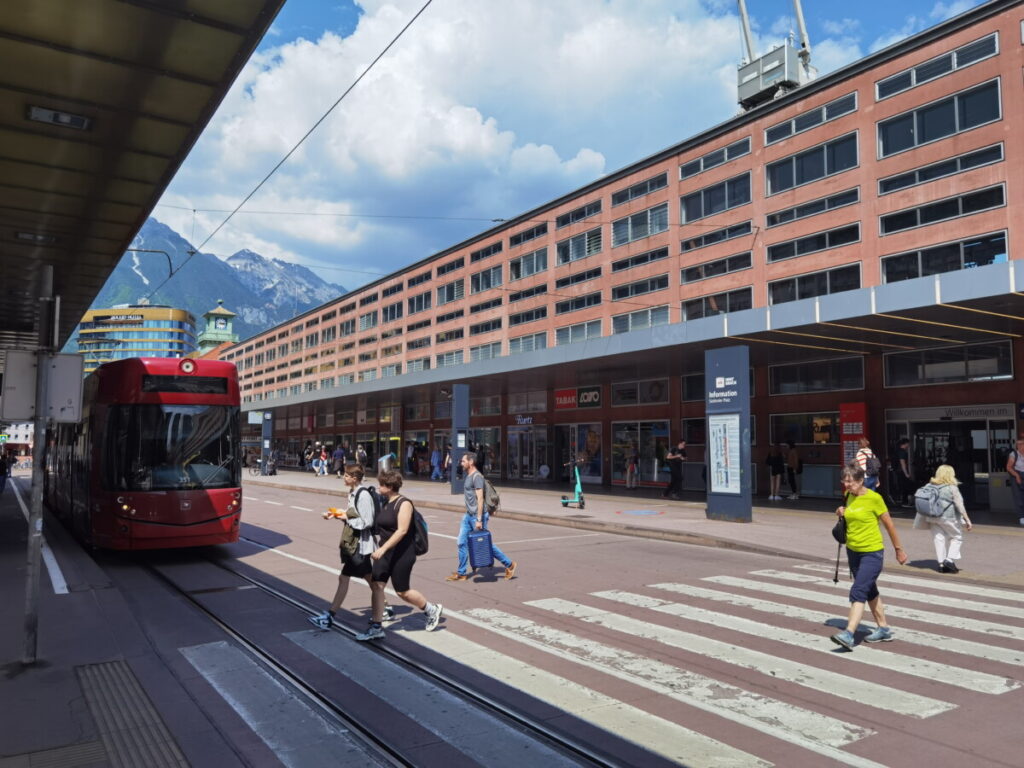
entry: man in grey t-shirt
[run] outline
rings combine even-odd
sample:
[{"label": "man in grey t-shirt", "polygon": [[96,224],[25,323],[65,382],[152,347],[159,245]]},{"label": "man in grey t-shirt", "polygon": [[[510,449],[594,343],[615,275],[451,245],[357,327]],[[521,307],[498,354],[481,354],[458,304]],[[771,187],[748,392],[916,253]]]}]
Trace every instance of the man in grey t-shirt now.
[{"label": "man in grey t-shirt", "polygon": [[[447,581],[466,581],[469,577],[469,559],[468,536],[475,530],[484,530],[489,516],[484,505],[484,478],[476,467],[477,455],[471,451],[463,454],[460,464],[463,470],[466,513],[462,521],[457,539],[458,569],[447,577]],[[492,556],[505,566],[505,580],[513,578],[517,564],[509,558],[494,544],[492,539],[491,548]]]}]

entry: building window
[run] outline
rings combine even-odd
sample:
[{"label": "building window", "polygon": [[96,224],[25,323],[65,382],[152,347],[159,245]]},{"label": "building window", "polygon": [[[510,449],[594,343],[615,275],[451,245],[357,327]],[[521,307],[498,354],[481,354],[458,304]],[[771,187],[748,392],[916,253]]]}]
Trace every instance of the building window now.
[{"label": "building window", "polygon": [[355,319],[349,319],[341,322],[338,324],[339,335],[343,337],[351,335],[355,333]]},{"label": "building window", "polygon": [[557,328],[555,332],[555,342],[557,346],[580,342],[601,337],[601,320],[594,320],[587,322]]},{"label": "building window", "polygon": [[669,403],[669,396],[668,392],[669,382],[667,378],[650,380],[625,382],[616,382],[611,385],[611,405],[616,406],[627,406]]},{"label": "building window", "polygon": [[770,228],[860,202],[859,187],[836,194],[810,201],[788,209],[771,213],[766,216],[766,227]]},{"label": "building window", "polygon": [[536,391],[509,393],[508,398],[508,414],[533,413],[542,413],[547,411],[547,394],[545,390],[534,390]]},{"label": "building window", "polygon": [[542,332],[513,338],[509,340],[509,355],[530,352],[546,348],[547,344],[547,336],[546,332]]},{"label": "building window", "polygon": [[561,215],[556,218],[556,230],[573,224],[600,213],[602,209],[602,204],[600,200],[596,200],[569,212]]},{"label": "building window", "polygon": [[543,236],[547,233],[548,227],[547,223],[540,224],[512,235],[510,238],[510,247],[515,247],[529,241]]},{"label": "building window", "polygon": [[883,195],[938,179],[964,172],[982,166],[1003,161],[1003,144],[1001,143],[986,148],[918,168],[908,172],[882,179],[878,183],[879,195]]},{"label": "building window", "polygon": [[611,292],[612,301],[618,301],[668,288],[668,274],[663,274],[646,279],[622,285],[612,287]]},{"label": "building window", "polygon": [[752,230],[752,221],[747,221],[707,233],[681,242],[681,251],[685,252],[709,246],[714,244],[750,234]]},{"label": "building window", "polygon": [[402,291],[404,287],[402,283],[398,283],[383,289],[382,288],[381,295],[383,297],[388,297]]},{"label": "building window", "polygon": [[488,246],[471,252],[470,255],[470,262],[473,263],[484,259],[502,252],[503,248],[503,241],[498,241]]},{"label": "building window", "polygon": [[498,287],[502,285],[502,266],[498,266],[479,272],[471,276],[471,293],[476,293]]},{"label": "building window", "polygon": [[435,337],[436,343],[440,344],[460,339],[464,337],[464,329],[459,328],[438,333]]},{"label": "building window", "polygon": [[657,190],[667,187],[667,173],[662,173],[624,189],[617,191],[612,194],[612,203],[613,207],[626,203],[632,200],[637,199]]},{"label": "building window", "polygon": [[438,315],[436,319],[438,324],[440,324],[460,318],[464,315],[464,310],[460,309],[443,314]]},{"label": "building window", "polygon": [[543,248],[516,258],[509,261],[510,281],[518,280],[543,271],[547,270],[547,248]]},{"label": "building window", "polygon": [[363,382],[372,381],[377,379],[377,373],[376,369],[367,369],[369,370],[360,371],[358,374],[358,381]]},{"label": "building window", "polygon": [[539,307],[523,312],[509,315],[509,327],[527,323],[543,319],[547,317],[547,307]]},{"label": "building window", "polygon": [[899,73],[876,82],[876,94],[879,101],[975,63],[998,53],[998,44],[997,33],[985,37]]},{"label": "building window", "polygon": [[667,258],[669,254],[668,246],[638,254],[612,262],[611,267],[613,273],[630,269]]},{"label": "building window", "polygon": [[601,304],[601,291],[591,293],[555,303],[555,314],[564,314],[581,310]]},{"label": "building window", "polygon": [[897,387],[968,382],[982,382],[1013,379],[1012,343],[1008,340],[991,343],[961,345],[908,352],[888,353],[883,355],[885,382],[885,387]]},{"label": "building window", "polygon": [[560,290],[570,286],[575,285],[595,279],[599,278],[602,273],[602,267],[595,267],[595,268],[563,277],[556,280],[555,285],[556,290]]},{"label": "building window", "polygon": [[883,257],[882,262],[882,276],[884,282],[889,283],[925,276],[984,266],[989,264],[1006,262],[1008,258],[1005,232],[972,237],[962,241],[938,245],[906,253]]},{"label": "building window", "polygon": [[401,374],[401,363],[396,363],[391,365],[381,366],[381,378],[385,378],[397,376]]},{"label": "building window", "polygon": [[464,279],[460,278],[437,289],[437,307],[464,298]]},{"label": "building window", "polygon": [[443,368],[463,364],[463,350],[454,350],[452,351],[437,355],[435,359],[436,364],[435,368]]},{"label": "building window", "polygon": [[680,180],[688,178],[750,153],[750,138],[748,137],[709,153],[697,159],[680,166]]},{"label": "building window", "polygon": [[705,373],[702,371],[681,376],[681,385],[682,399],[684,402],[705,401]]},{"label": "building window", "polygon": [[362,307],[368,305],[377,301],[379,297],[378,293],[373,293],[359,299],[359,306]]},{"label": "building window", "polygon": [[820,413],[805,413],[771,414],[769,418],[771,443],[814,444],[839,444],[839,412],[822,412]]},{"label": "building window", "polygon": [[668,230],[668,202],[612,222],[612,246],[618,246],[654,235]]},{"label": "building window", "polygon": [[792,240],[769,245],[767,249],[767,262],[774,262],[805,255],[829,249],[838,248],[860,241],[860,226],[858,222],[847,226],[821,232]]},{"label": "building window", "polygon": [[[493,299],[474,305],[470,306],[470,314],[477,313],[503,305],[503,298],[499,296]],[[510,303],[512,300],[510,295],[510,297]]]},{"label": "building window", "polygon": [[432,320],[429,318],[410,324],[406,326],[406,332],[413,332],[423,328],[428,327],[432,324]]},{"label": "building window", "polygon": [[359,330],[363,331],[377,326],[378,322],[378,313],[375,309],[374,311],[364,314],[359,317]]},{"label": "building window", "polygon": [[613,316],[611,326],[613,335],[639,330],[659,325],[669,324],[669,310],[668,305],[648,308],[628,313]]},{"label": "building window", "polygon": [[495,358],[501,356],[501,342],[494,342],[492,343],[476,346],[470,348],[470,361],[473,362]]},{"label": "building window", "polygon": [[431,309],[431,298],[432,294],[428,291],[408,299],[408,314],[412,315],[416,313]]},{"label": "building window", "polygon": [[396,303],[383,307],[381,311],[383,322],[392,322],[401,319],[403,314],[403,306],[402,302],[396,302]]},{"label": "building window", "polygon": [[406,283],[407,287],[412,287],[421,284],[430,280],[432,276],[432,272],[429,270],[419,274],[408,279]]},{"label": "building window", "polygon": [[999,81],[993,80],[975,88],[912,110],[879,123],[878,130],[879,156],[886,157],[999,120],[1001,116]]},{"label": "building window", "polygon": [[349,385],[355,383],[355,374],[351,373],[347,373],[349,374],[344,374],[338,377],[339,385]]},{"label": "building window", "polygon": [[854,264],[771,282],[768,285],[768,298],[771,305],[779,304],[797,300],[827,295],[860,288],[860,264]]},{"label": "building window", "polygon": [[430,337],[424,337],[419,339],[411,340],[406,343],[406,350],[408,351],[422,348],[430,346],[431,342]]},{"label": "building window", "polygon": [[681,223],[685,224],[749,203],[751,199],[750,171],[733,178],[704,188],[681,198]]},{"label": "building window", "polygon": [[358,360],[360,363],[375,360],[377,357],[377,351],[371,351],[358,354]]},{"label": "building window", "polygon": [[880,216],[880,232],[883,236],[908,229],[966,216],[1003,206],[1005,202],[1003,185],[996,186],[929,203],[925,205]]},{"label": "building window", "polygon": [[849,390],[859,390],[864,388],[864,366],[862,357],[848,357],[808,362],[769,366],[769,395],[807,394],[811,393]]},{"label": "building window", "polygon": [[548,289],[548,285],[545,283],[521,291],[510,293],[508,296],[508,300],[510,304],[539,295],[547,294]]},{"label": "building window", "polygon": [[430,357],[424,357],[407,361],[407,373],[411,373],[418,372],[430,369]]},{"label": "building window", "polygon": [[744,310],[752,308],[752,287],[743,288],[686,301],[682,303],[683,320],[693,320],[716,315]]},{"label": "building window", "polygon": [[765,132],[765,145],[771,144],[856,111],[857,107],[857,97],[855,91],[825,105],[800,114],[794,118],[770,127]]},{"label": "building window", "polygon": [[500,317],[477,324],[471,325],[469,328],[470,335],[477,335],[502,329],[502,319]]},{"label": "building window", "polygon": [[562,265],[591,255],[602,251],[602,228],[596,228],[587,232],[557,243],[556,248],[556,265]]},{"label": "building window", "polygon": [[857,133],[853,132],[842,137],[819,145],[770,164],[766,166],[767,194],[772,195],[846,171],[858,165]]},{"label": "building window", "polygon": [[682,284],[695,282],[733,272],[741,271],[752,267],[752,256],[750,252],[739,254],[683,269],[680,274]]},{"label": "building window", "polygon": [[465,262],[464,257],[460,257],[452,261],[438,267],[436,271],[437,276],[439,277],[455,270],[463,267]]}]

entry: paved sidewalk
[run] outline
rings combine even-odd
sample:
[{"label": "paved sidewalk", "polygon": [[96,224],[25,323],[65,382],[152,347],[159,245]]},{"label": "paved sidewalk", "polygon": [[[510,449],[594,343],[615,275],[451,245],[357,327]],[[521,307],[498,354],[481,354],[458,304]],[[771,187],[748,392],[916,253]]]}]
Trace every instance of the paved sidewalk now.
[{"label": "paved sidewalk", "polygon": [[[584,489],[585,509],[563,508],[559,497],[570,492],[566,485],[504,484],[497,485],[503,503],[500,517],[575,528],[818,560],[834,560],[837,548],[830,533],[838,500],[812,499],[768,503],[765,498],[754,499],[753,522],[748,524],[707,520],[703,494],[689,494],[680,501],[662,499],[657,488],[630,491],[614,488]],[[913,511],[904,509],[892,511],[898,532],[911,560],[901,570],[937,578],[976,581],[1024,588],[1024,528],[1007,513],[1005,520],[983,510],[971,517],[978,523],[966,536],[960,575],[939,574],[929,533],[912,529]],[[262,485],[316,492],[340,498],[344,486],[336,475],[317,477],[311,472],[283,469],[277,476],[244,477],[244,487],[249,491]],[[460,513],[465,512],[461,494],[453,495],[449,484],[420,479],[407,479],[402,491],[420,506]],[[893,557],[889,557],[886,568],[898,568]]]}]

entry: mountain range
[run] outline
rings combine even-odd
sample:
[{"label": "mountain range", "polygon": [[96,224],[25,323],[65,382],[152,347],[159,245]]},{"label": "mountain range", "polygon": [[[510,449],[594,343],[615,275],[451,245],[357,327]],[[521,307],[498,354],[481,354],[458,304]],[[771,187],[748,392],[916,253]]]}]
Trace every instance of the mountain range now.
[{"label": "mountain range", "polygon": [[[217,306],[217,301],[222,299],[224,308],[237,314],[233,324],[235,333],[243,340],[337,297],[347,291],[344,287],[325,282],[306,267],[263,256],[250,250],[240,250],[224,260],[211,253],[195,252],[188,241],[169,227],[153,218],[149,217],[94,301],[91,308],[104,309],[120,304],[136,304],[146,297],[149,304],[167,305],[192,312],[197,322],[197,334],[203,330],[202,315]],[[173,277],[167,279],[173,267]]]}]

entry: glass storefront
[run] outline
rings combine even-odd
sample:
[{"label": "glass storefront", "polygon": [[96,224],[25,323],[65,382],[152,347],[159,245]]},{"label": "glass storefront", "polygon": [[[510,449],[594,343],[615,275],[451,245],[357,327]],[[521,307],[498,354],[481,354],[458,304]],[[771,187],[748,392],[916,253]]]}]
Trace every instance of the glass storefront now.
[{"label": "glass storefront", "polygon": [[367,454],[367,458],[364,469],[369,472],[376,472],[376,461],[377,455],[376,434],[369,432],[356,433],[354,449],[355,450],[361,445]]},{"label": "glass storefront", "polygon": [[499,477],[501,472],[501,430],[497,427],[474,428],[468,431],[469,449],[477,453],[477,468],[486,476]]},{"label": "glass storefront", "polygon": [[558,425],[555,428],[555,454],[557,466],[556,477],[565,482],[575,482],[571,472],[573,462],[579,461],[580,478],[582,483],[598,484],[602,483],[602,463],[603,459],[601,439],[602,427],[600,423],[585,423],[581,424]]},{"label": "glass storefront", "polygon": [[667,465],[664,460],[669,448],[669,423],[666,419],[657,421],[612,422],[612,484],[625,483],[627,461],[634,447],[638,452],[640,458],[639,465],[639,482],[648,484],[668,482]]},{"label": "glass storefront", "polygon": [[406,477],[419,476],[429,476],[431,471],[429,460],[431,449],[428,444],[429,434],[428,430],[417,430],[404,432],[403,461],[402,470]]},{"label": "glass storefront", "polygon": [[548,428],[544,426],[513,426],[507,428],[507,452],[508,458],[507,479],[512,480],[546,481],[551,479],[551,465],[550,447],[548,439]]}]

